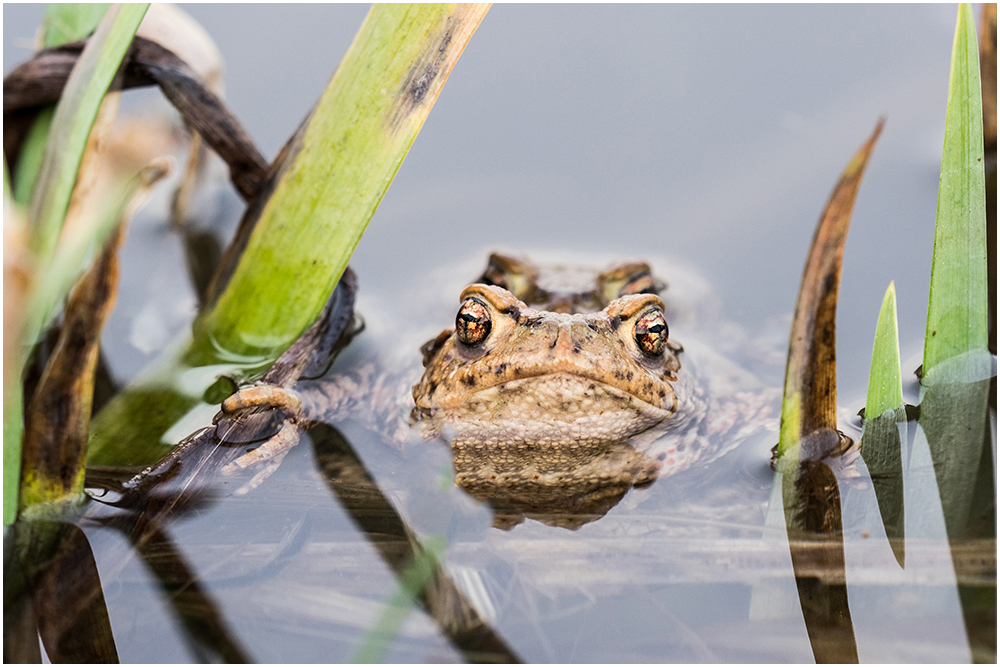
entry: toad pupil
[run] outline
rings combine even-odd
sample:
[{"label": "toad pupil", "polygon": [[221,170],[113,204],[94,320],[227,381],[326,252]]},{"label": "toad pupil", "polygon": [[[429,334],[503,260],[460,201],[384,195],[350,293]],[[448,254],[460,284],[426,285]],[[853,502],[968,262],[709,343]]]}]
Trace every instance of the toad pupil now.
[{"label": "toad pupil", "polygon": [[468,345],[476,345],[484,341],[491,332],[492,324],[487,307],[477,299],[467,299],[461,308],[456,318],[456,333],[459,340]]}]

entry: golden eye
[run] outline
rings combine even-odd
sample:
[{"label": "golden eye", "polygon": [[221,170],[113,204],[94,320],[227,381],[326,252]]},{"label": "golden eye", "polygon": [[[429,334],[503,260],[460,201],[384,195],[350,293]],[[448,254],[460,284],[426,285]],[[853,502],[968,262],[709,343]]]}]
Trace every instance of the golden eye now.
[{"label": "golden eye", "polygon": [[463,303],[456,317],[456,333],[458,340],[467,345],[477,345],[483,342],[490,334],[492,327],[492,323],[489,310],[485,304],[476,298],[468,298]]},{"label": "golden eye", "polygon": [[663,313],[658,310],[651,310],[637,320],[634,329],[635,340],[640,350],[645,354],[653,357],[662,355],[669,332]]}]

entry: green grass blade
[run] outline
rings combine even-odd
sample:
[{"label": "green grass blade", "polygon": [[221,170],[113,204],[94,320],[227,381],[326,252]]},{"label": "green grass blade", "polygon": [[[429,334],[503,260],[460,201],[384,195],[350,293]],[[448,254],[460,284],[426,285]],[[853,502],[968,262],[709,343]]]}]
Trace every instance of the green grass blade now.
[{"label": "green grass blade", "polygon": [[23,427],[23,400],[21,382],[14,382],[5,389],[4,404],[3,451],[3,526],[11,525],[16,518],[19,499],[19,485],[21,466]]},{"label": "green grass blade", "polygon": [[997,3],[983,3],[979,27],[980,53],[980,74],[982,86],[984,143],[986,150],[986,170],[987,262],[987,277],[989,313],[989,348],[992,354],[997,354],[996,319],[997,287],[997,150]]},{"label": "green grass blade", "polygon": [[43,48],[50,48],[71,42],[81,40],[94,31],[104,16],[111,3],[48,3],[43,21]]},{"label": "green grass blade", "polygon": [[28,217],[33,226],[30,245],[44,265],[55,248],[70,201],[79,168],[91,129],[102,101],[148,7],[148,3],[115,5],[107,13],[83,51],[67,82],[55,112]]},{"label": "green grass blade", "polygon": [[18,205],[26,208],[31,205],[32,196],[43,159],[54,112],[54,106],[41,109],[34,120],[21,148],[16,164],[16,173],[14,195],[15,200]]},{"label": "green grass blade", "polygon": [[362,644],[350,662],[359,664],[372,664],[382,662],[386,652],[421,593],[431,582],[435,574],[441,571],[439,560],[444,551],[446,543],[443,538],[430,538],[424,541],[423,548],[416,551],[413,561],[398,579],[397,588],[387,601],[383,613],[362,640]]},{"label": "green grass blade", "polygon": [[941,381],[974,381],[989,372],[981,367],[990,361],[986,353],[988,324],[984,148],[982,126],[982,103],[976,32],[971,6],[964,4],[960,6],[954,41],[939,191],[923,368],[925,384],[933,383],[938,375]]},{"label": "green grass blade", "polygon": [[[8,368],[4,374],[3,468],[3,526],[10,525],[16,519],[21,463],[21,448],[23,425],[23,410],[21,374]],[[3,162],[3,199],[5,236],[9,228],[20,224],[20,216],[16,209],[12,198],[6,161]],[[13,362],[13,358],[17,351],[17,345],[5,340],[4,359],[5,364]],[[5,265],[5,281],[9,278]],[[5,307],[12,307],[12,303],[5,303]],[[9,297],[5,289],[5,301]],[[11,288],[9,282],[4,288]],[[7,327],[12,324],[6,321]],[[20,364],[12,364],[19,368]]]},{"label": "green grass blade", "polygon": [[[65,217],[90,132],[104,96],[149,5],[117,5],[106,13],[100,8],[53,8],[47,18],[54,20],[45,36],[52,42],[74,36],[71,31],[83,31],[98,12],[104,16],[69,79],[51,120],[48,141],[41,129],[31,132],[35,150],[44,142],[45,147],[28,217],[31,223],[28,242],[36,257],[35,281],[23,329],[19,333],[8,384],[20,384],[23,347],[34,340],[55,304],[70,287],[71,281],[54,293],[50,276],[62,274],[53,270],[53,260],[58,260],[57,269],[66,267],[65,259],[55,255]],[[4,523],[14,520],[14,511],[7,501],[16,502],[16,488],[20,482],[13,475],[19,473],[24,407],[24,399],[20,386],[6,388],[4,422],[5,462]],[[18,465],[9,465],[17,450]],[[63,245],[74,248],[84,245],[78,242]],[[68,16],[74,21],[62,21]]]},{"label": "green grass blade", "polygon": [[987,304],[985,230],[985,182],[980,79],[975,27],[970,6],[960,5],[954,43],[939,197],[924,357],[920,422],[930,445],[950,538],[965,536],[969,522],[978,520],[969,514],[975,504],[973,491],[981,462],[992,462],[988,422],[989,381],[993,362],[987,348]]},{"label": "green grass blade", "polygon": [[[990,423],[990,378],[994,361],[988,350],[988,307],[983,119],[978,46],[971,7],[964,3],[959,8],[952,56],[926,333],[919,423],[930,449],[948,537],[954,551],[961,540],[995,540],[994,449]],[[996,628],[996,587],[958,585],[971,650],[977,660],[996,661],[996,634],[982,628]]]},{"label": "green grass blade", "polygon": [[895,284],[891,282],[885,293],[878,319],[872,357],[865,411],[866,418],[874,419],[887,410],[895,410],[903,406],[902,385],[899,350]]},{"label": "green grass blade", "polygon": [[[43,48],[49,48],[80,40],[95,30],[111,3],[49,3],[42,25],[42,38]],[[27,208],[30,204],[44,155],[55,105],[41,109],[22,145],[15,168],[15,201],[21,206]]]},{"label": "green grass blade", "polygon": [[861,445],[861,454],[870,474],[882,521],[890,546],[899,565],[903,568],[905,561],[904,527],[905,523],[902,458],[902,441],[897,423],[906,420],[903,404],[895,289],[891,282],[886,291],[879,314],[872,356]]},{"label": "green grass blade", "polygon": [[[4,526],[9,525],[16,517],[18,502],[23,430],[23,395],[20,381],[21,347],[18,343],[13,345],[13,353],[8,360],[15,368],[5,373],[4,406],[4,476]],[[55,107],[48,107],[40,111],[23,143],[15,169],[14,192],[11,196],[6,161],[4,165],[4,190],[5,222],[14,219],[13,211],[7,212],[11,197],[23,209],[29,206],[44,156]],[[43,23],[43,46],[48,47],[81,39],[94,30],[107,10],[108,3],[82,4],[49,4]]]}]

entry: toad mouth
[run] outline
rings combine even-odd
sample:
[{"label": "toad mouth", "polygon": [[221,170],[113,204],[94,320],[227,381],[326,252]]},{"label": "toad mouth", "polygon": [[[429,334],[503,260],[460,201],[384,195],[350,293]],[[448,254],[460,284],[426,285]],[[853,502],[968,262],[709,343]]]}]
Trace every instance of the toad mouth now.
[{"label": "toad mouth", "polygon": [[[473,395],[479,395],[485,392],[495,393],[501,397],[512,398],[510,394],[520,394],[525,392],[528,386],[536,388],[541,385],[550,384],[555,388],[575,387],[576,391],[552,392],[582,398],[588,392],[600,391],[620,400],[629,402],[635,401],[655,410],[670,414],[675,410],[676,400],[672,401],[669,408],[663,407],[663,402],[669,400],[664,388],[656,389],[651,381],[642,393],[637,393],[630,388],[611,382],[604,376],[581,369],[552,371],[547,369],[536,369],[517,374],[516,378],[500,379],[477,388]],[[622,380],[627,378],[623,373]]]}]

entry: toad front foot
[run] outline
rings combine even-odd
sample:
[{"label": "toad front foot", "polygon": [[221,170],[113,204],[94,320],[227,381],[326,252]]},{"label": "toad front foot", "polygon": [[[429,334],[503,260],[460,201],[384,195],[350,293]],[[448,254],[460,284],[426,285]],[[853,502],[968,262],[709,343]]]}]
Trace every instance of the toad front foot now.
[{"label": "toad front foot", "polygon": [[221,472],[225,475],[233,475],[252,466],[262,466],[261,470],[247,483],[236,491],[236,495],[242,495],[256,488],[278,468],[286,455],[301,439],[301,429],[299,423],[303,417],[303,400],[299,393],[291,389],[270,385],[258,385],[241,389],[224,401],[216,421],[217,437],[224,442],[235,444],[262,442],[259,446],[249,451],[224,467]]}]

